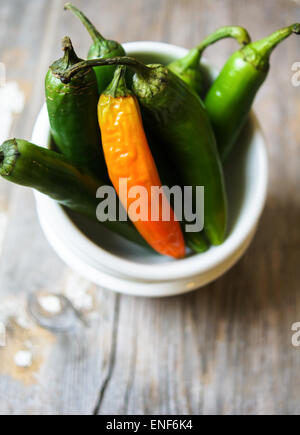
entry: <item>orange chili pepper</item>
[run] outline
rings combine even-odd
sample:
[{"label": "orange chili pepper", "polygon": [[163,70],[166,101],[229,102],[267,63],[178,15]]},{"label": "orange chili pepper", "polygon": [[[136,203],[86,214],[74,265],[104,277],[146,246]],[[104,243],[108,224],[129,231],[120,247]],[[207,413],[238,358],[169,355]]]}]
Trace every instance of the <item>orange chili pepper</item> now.
[{"label": "orange chili pepper", "polygon": [[[110,179],[116,190],[121,202],[124,206],[130,218],[133,219],[133,213],[130,206],[137,200],[136,196],[132,199],[129,194],[131,188],[141,186],[147,191],[146,197],[140,194],[139,199],[140,208],[147,211],[146,219],[133,221],[136,228],[153,249],[164,255],[180,258],[185,255],[185,247],[183,235],[179,223],[176,219],[173,211],[164,194],[153,195],[152,186],[161,187],[161,181],[144,132],[141,115],[137,99],[126,87],[124,75],[125,67],[118,67],[111,84],[101,96],[98,105],[98,116],[101,132],[103,149]],[[127,191],[119,190],[119,179],[127,179]],[[163,220],[162,208],[167,206],[170,220]],[[151,213],[155,206],[158,212],[157,220],[151,220]]]}]

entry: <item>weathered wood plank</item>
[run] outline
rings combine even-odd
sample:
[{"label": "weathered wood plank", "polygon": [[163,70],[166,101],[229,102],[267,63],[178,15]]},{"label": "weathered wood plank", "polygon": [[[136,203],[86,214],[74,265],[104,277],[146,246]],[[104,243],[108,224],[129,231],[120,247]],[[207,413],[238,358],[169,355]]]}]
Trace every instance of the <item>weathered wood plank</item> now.
[{"label": "weathered wood plank", "polygon": [[[109,373],[111,361],[114,325],[116,318],[118,296],[98,290],[96,297],[94,310],[97,315],[92,322],[91,327],[81,332],[81,337],[68,336],[54,337],[38,328],[29,327],[26,331],[12,323],[7,334],[7,347],[0,349],[0,412],[14,414],[67,414],[71,413],[88,414],[92,413],[100,391]],[[65,292],[70,286],[74,286],[74,294],[87,286],[87,291],[94,292],[94,287],[68,270],[50,248],[43,235],[38,223],[33,196],[29,190],[22,188],[14,188],[10,190],[9,213],[9,224],[4,238],[0,266],[0,285],[1,305],[7,304],[11,296],[18,299],[10,301],[14,307],[18,306],[22,314],[26,305],[26,295],[31,292],[41,290]],[[55,27],[63,15],[63,1],[32,1],[5,2],[6,20],[3,25],[8,32],[10,42],[1,53],[7,66],[8,80],[15,80],[19,83],[27,83],[30,96],[30,104],[15,126],[13,133],[18,136],[30,138],[33,122],[43,100],[43,78],[50,62],[60,55],[60,34],[54,39]],[[24,347],[29,340],[33,345],[34,364],[28,369],[21,369],[15,366],[13,359],[16,352]],[[15,64],[15,55],[21,56],[26,49],[26,61]],[[21,26],[18,25],[20,15],[24,15]],[[1,181],[1,190],[4,185]]]}]

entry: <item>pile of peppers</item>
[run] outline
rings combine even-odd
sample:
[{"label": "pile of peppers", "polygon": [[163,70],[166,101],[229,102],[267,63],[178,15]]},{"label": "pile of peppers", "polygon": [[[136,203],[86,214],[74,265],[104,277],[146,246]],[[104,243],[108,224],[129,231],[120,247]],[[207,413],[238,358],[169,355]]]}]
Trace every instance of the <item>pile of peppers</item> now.
[{"label": "pile of peppers", "polygon": [[[155,64],[146,65],[128,56],[120,43],[104,38],[83,13],[69,2],[64,6],[79,18],[90,34],[92,41],[86,60],[78,58],[69,37],[65,37],[62,44],[64,55],[50,66],[45,82],[46,100],[54,149],[45,149],[21,139],[6,140],[0,147],[0,175],[9,181],[36,189],[57,201],[62,205],[95,220],[98,201],[95,194],[100,186],[109,185],[114,187],[120,201],[131,218],[130,206],[133,201],[128,192],[119,189],[119,179],[127,179],[128,188],[141,186],[148,191],[149,220],[137,221],[123,220],[98,222],[110,230],[137,244],[154,249],[158,253],[176,258],[184,258],[187,246],[194,252],[204,252],[212,245],[221,245],[226,238],[228,210],[223,170],[224,164],[239,142],[238,138],[248,118],[255,96],[268,75],[271,53],[278,44],[292,34],[300,34],[300,24],[297,23],[279,30],[264,39],[252,42],[246,29],[236,26],[223,27],[207,37],[184,57],[167,65]],[[171,204],[162,192],[153,202],[168,209],[170,219],[163,220],[160,212],[156,220],[151,219],[153,206],[152,187],[173,186],[192,186],[192,200],[196,201],[196,186],[204,186],[204,230],[199,232],[187,232],[177,219]],[[201,62],[202,53],[206,48],[220,40],[228,37],[235,38],[240,47],[229,59],[213,83],[207,81]]]}]

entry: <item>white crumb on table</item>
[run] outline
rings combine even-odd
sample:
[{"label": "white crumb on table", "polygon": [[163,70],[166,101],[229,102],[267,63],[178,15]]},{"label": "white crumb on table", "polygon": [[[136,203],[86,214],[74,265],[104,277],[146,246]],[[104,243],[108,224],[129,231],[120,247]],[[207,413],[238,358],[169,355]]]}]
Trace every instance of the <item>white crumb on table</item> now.
[{"label": "white crumb on table", "polygon": [[20,350],[15,354],[14,359],[15,364],[19,367],[26,368],[30,367],[32,364],[33,357],[31,352],[28,350]]},{"label": "white crumb on table", "polygon": [[0,143],[1,143],[8,138],[13,120],[14,113],[15,114],[21,113],[24,107],[25,101],[25,97],[22,91],[21,91],[17,82],[8,82],[0,87]]},{"label": "white crumb on table", "polygon": [[39,296],[38,299],[39,304],[42,308],[45,311],[51,314],[58,314],[61,312],[62,308],[61,302],[59,298],[56,296],[50,295],[48,296]]}]

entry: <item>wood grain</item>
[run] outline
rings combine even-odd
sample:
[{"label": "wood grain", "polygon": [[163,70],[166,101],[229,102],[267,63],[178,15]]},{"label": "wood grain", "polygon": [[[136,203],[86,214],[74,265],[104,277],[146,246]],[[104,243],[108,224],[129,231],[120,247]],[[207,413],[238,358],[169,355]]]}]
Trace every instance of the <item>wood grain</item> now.
[{"label": "wood grain", "polygon": [[[94,309],[90,327],[81,330],[79,336],[60,336],[43,339],[43,359],[37,371],[34,383],[23,382],[27,373],[7,373],[4,363],[9,348],[0,349],[0,413],[5,414],[165,414],[300,414],[300,380],[298,374],[300,350],[291,345],[291,324],[300,320],[299,266],[300,250],[300,172],[300,127],[300,89],[291,85],[291,65],[300,60],[299,39],[293,37],[274,52],[270,75],[255,103],[255,109],[262,124],[268,143],[270,158],[270,180],[268,200],[257,235],[246,255],[230,272],[214,283],[189,295],[161,300],[119,296],[94,287],[71,272],[55,255],[45,240],[37,221],[32,193],[25,189],[12,187],[2,181],[0,185],[0,204],[6,220],[0,257],[0,297],[2,302],[13,295],[23,304],[27,293],[41,289],[51,291],[86,288],[94,294]],[[157,40],[190,47],[218,26],[232,23],[246,26],[255,40],[280,27],[300,20],[300,6],[293,0],[238,1],[230,0],[86,0],[74,2],[89,14],[105,35],[122,41],[143,40]],[[28,105],[14,125],[12,135],[29,138],[35,117],[43,100],[43,77],[49,64],[60,55],[60,38],[70,34],[80,55],[84,57],[90,39],[73,16],[62,11],[64,0],[2,0],[0,7],[0,61],[6,61],[9,80],[17,81],[26,90]],[[228,39],[207,50],[206,57],[217,66],[221,66],[236,45]],[[36,329],[29,338],[37,343],[42,331]],[[13,330],[8,337],[13,345],[17,331]]]}]

